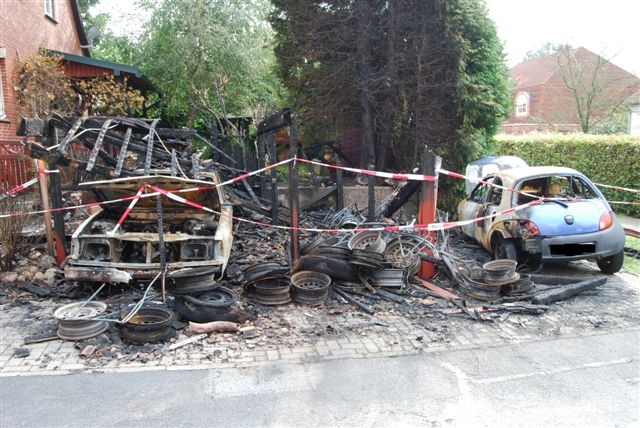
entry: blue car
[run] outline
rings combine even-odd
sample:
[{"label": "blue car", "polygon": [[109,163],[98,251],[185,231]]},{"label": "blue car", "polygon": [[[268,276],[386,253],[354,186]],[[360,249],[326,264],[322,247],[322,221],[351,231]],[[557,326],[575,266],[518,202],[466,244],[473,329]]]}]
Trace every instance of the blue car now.
[{"label": "blue car", "polygon": [[[461,227],[464,233],[478,241],[497,258],[506,258],[522,262],[526,260],[536,263],[543,261],[565,261],[585,259],[594,260],[602,272],[612,274],[621,270],[624,260],[624,231],[620,223],[602,194],[586,176],[571,168],[542,166],[507,169],[487,176],[482,180],[504,188],[481,183],[474,188],[469,197],[459,204],[458,213],[460,220],[470,220],[487,217]],[[521,207],[535,201],[542,201],[529,206]]]}]

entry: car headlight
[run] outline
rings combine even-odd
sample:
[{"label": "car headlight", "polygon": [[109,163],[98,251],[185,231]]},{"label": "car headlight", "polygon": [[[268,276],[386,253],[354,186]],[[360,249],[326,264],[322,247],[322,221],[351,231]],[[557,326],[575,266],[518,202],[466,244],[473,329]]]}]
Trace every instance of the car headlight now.
[{"label": "car headlight", "polygon": [[599,230],[604,230],[610,227],[613,223],[613,215],[612,211],[609,211],[601,215],[599,222]]}]

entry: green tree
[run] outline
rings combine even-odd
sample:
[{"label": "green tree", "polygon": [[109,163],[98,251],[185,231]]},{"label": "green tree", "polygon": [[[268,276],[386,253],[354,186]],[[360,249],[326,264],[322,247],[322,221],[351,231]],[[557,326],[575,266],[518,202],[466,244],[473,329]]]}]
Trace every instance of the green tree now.
[{"label": "green tree", "polygon": [[208,122],[214,117],[222,117],[228,114],[250,114],[254,111],[268,109],[278,104],[280,88],[270,71],[274,60],[270,42],[274,34],[265,18],[269,10],[269,2],[265,0],[167,0],[159,2],[145,2],[145,7],[151,8],[152,14],[145,31],[138,45],[138,65],[162,92],[161,107],[167,116],[181,118],[182,123],[192,127],[198,120]]},{"label": "green tree", "polygon": [[291,102],[302,115],[305,124],[335,130],[335,138],[346,128],[359,128],[364,136],[363,163],[368,165],[374,157],[378,168],[406,169],[413,167],[425,143],[456,166],[462,165],[481,150],[487,136],[495,132],[509,105],[508,74],[494,24],[489,20],[483,0],[366,0],[355,2],[336,0],[310,1],[274,0],[275,9],[270,19],[276,31],[276,51],[280,75],[291,94]]}]

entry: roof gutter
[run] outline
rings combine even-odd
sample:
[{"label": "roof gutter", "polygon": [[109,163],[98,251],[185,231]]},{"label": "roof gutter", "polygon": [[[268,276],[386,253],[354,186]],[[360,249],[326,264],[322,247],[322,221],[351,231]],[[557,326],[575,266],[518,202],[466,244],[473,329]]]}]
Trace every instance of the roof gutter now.
[{"label": "roof gutter", "polygon": [[83,55],[87,57],[91,57],[89,49],[90,44],[89,44],[84,28],[79,6],[77,0],[71,0],[70,2],[73,14],[74,21],[76,25],[76,28],[80,42]]}]

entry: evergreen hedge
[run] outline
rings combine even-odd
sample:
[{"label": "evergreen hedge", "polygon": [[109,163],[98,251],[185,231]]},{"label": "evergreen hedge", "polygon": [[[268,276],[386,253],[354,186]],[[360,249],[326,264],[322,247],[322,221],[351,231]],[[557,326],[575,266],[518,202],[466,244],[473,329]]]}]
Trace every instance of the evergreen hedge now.
[{"label": "evergreen hedge", "polygon": [[[531,165],[552,165],[570,167],[587,175],[593,182],[635,189],[640,189],[640,138],[623,135],[554,134],[528,134],[523,136],[497,135],[494,139],[492,151],[495,155],[510,155],[519,156]],[[612,190],[600,187],[600,189],[608,200],[613,201],[640,202],[640,193]],[[616,212],[640,217],[640,205],[611,204]]]}]

